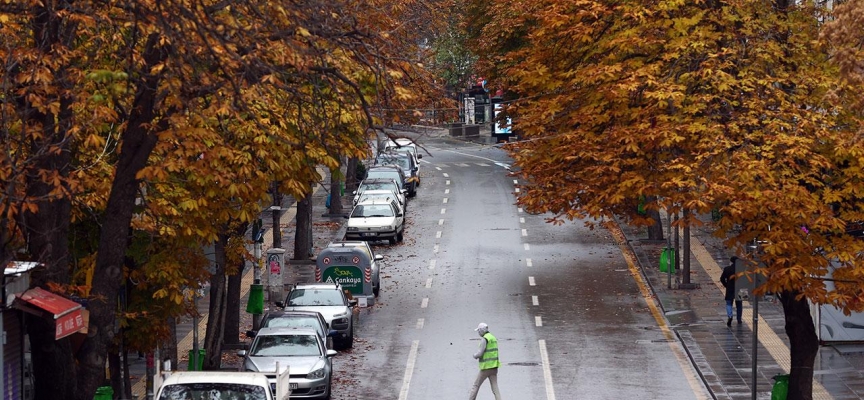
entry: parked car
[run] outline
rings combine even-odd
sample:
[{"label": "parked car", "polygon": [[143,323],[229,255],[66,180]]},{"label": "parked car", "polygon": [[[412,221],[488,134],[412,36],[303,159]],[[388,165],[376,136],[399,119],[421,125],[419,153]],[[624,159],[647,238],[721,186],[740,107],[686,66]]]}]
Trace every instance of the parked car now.
[{"label": "parked car", "polygon": [[402,152],[389,151],[378,155],[375,160],[375,165],[396,165],[400,167],[404,175],[404,178],[408,186],[408,195],[412,197],[416,196],[416,188],[420,185],[419,168],[415,162],[415,159],[409,154]]},{"label": "parked car", "polygon": [[[261,319],[260,328],[297,328],[312,329],[316,331],[325,343],[330,348],[329,338],[338,332],[331,330],[328,325],[326,320],[321,313],[313,311],[272,311],[265,314]],[[258,332],[254,330],[248,330],[245,335],[254,338]]]},{"label": "parked car", "polygon": [[367,253],[371,262],[372,278],[373,292],[374,296],[378,296],[380,291],[380,276],[381,262],[384,258],[381,254],[376,254],[370,245],[368,241],[338,241],[329,243],[327,247],[350,247],[359,249]]},{"label": "parked car", "polygon": [[415,158],[415,163],[419,166],[419,160],[422,159],[422,154],[418,152],[417,146],[411,139],[405,138],[398,138],[394,140],[388,140],[385,144],[383,152],[392,151],[400,152],[404,152],[409,154]]},{"label": "parked car", "polygon": [[333,336],[334,348],[340,350],[352,348],[354,333],[352,307],[357,304],[357,300],[349,300],[340,285],[332,283],[312,283],[310,284],[299,284],[290,290],[284,303],[280,302],[275,303],[279,307],[283,307],[285,311],[315,311],[322,314],[331,329],[338,331]]},{"label": "parked car", "polygon": [[[214,398],[225,399],[270,400],[277,399],[275,387],[264,373],[223,371],[165,371],[165,375],[157,373],[154,379],[154,399],[161,400],[190,399],[210,399]],[[280,394],[287,392],[288,387],[284,390]]]},{"label": "parked car", "polygon": [[256,335],[248,351],[238,351],[238,355],[244,357],[243,367],[246,371],[261,372],[266,374],[271,381],[271,385],[275,388],[276,370],[276,363],[281,366],[288,365],[289,375],[289,381],[292,399],[329,399],[331,394],[332,374],[332,367],[331,358],[338,353],[334,350],[328,350],[318,334],[312,329],[282,328],[263,328]]},{"label": "parked car", "polygon": [[345,240],[366,240],[370,241],[383,240],[388,240],[391,245],[402,241],[404,237],[404,213],[399,206],[396,200],[383,200],[371,200],[357,204],[346,218],[348,219]]},{"label": "parked car", "polygon": [[399,190],[404,190],[406,194],[410,195],[412,185],[409,185],[405,178],[406,174],[398,165],[375,165],[368,168],[366,174],[366,179],[390,179],[395,181],[399,186]]},{"label": "parked car", "polygon": [[357,190],[353,192],[354,196],[352,206],[356,206],[357,205],[362,194],[369,190],[389,190],[395,195],[402,207],[403,211],[407,209],[407,200],[405,191],[401,190],[396,182],[391,179],[368,179],[361,182]]}]

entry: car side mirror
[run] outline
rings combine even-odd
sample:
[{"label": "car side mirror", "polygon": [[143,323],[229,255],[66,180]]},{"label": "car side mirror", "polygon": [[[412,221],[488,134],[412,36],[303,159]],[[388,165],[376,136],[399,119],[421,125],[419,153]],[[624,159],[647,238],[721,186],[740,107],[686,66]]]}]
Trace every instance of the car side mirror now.
[{"label": "car side mirror", "polygon": [[357,195],[357,191],[353,191],[352,193],[353,195]]},{"label": "car side mirror", "polygon": [[378,261],[383,260],[384,258],[384,256],[379,254],[376,254],[374,257],[375,260]]},{"label": "car side mirror", "polygon": [[403,195],[408,193],[408,190],[406,189],[401,189],[401,192]]},{"label": "car side mirror", "polygon": [[358,300],[354,299],[350,299],[349,301],[349,305],[352,306],[352,307],[357,305],[358,304]]},{"label": "car side mirror", "polygon": [[328,357],[332,357],[337,355],[339,353],[335,350],[329,349],[331,350],[327,350],[326,356]]},{"label": "car side mirror", "polygon": [[338,332],[337,330],[329,329],[328,332],[327,337],[334,337],[338,336]]},{"label": "car side mirror", "polygon": [[245,357],[247,355],[247,351],[245,350],[240,350],[236,353],[238,357]]},{"label": "car side mirror", "polygon": [[422,154],[417,154],[417,158],[420,159],[422,159]]},{"label": "car side mirror", "polygon": [[285,307],[283,302],[279,301],[278,301],[274,303],[277,307],[282,308],[284,308]]},{"label": "car side mirror", "polygon": [[246,331],[246,336],[252,338],[253,338],[257,335],[257,331],[253,330],[250,330]]}]

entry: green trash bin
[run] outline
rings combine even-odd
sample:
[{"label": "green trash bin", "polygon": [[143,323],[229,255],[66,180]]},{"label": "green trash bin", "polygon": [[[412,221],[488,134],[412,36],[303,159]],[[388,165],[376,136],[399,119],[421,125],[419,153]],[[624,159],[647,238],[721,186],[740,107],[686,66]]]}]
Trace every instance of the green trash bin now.
[{"label": "green trash bin", "polygon": [[771,400],[786,400],[788,392],[789,382],[789,374],[778,374],[772,378],[775,382],[772,388],[771,396]]},{"label": "green trash bin", "polygon": [[194,359],[193,361],[194,350],[188,350],[189,357],[187,370],[192,371],[203,371],[203,366],[204,360],[206,353],[205,349],[199,349],[198,354],[197,365],[193,365]]},{"label": "green trash bin", "polygon": [[670,269],[673,275],[675,272],[675,262],[674,258],[675,256],[674,249],[669,247],[665,247],[662,252],[660,258],[659,264],[659,268],[660,272],[667,273],[667,264]]},{"label": "green trash bin", "polygon": [[263,289],[263,284],[252,284],[250,289],[246,311],[250,314],[257,315],[263,314],[263,306],[264,302]]},{"label": "green trash bin", "polygon": [[113,400],[113,388],[110,386],[102,386],[98,387],[94,396],[94,400]]}]

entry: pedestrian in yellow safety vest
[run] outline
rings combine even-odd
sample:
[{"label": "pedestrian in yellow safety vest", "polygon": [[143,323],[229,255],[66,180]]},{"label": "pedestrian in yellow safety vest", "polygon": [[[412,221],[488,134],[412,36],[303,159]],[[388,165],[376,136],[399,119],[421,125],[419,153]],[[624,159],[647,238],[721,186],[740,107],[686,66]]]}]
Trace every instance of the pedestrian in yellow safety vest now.
[{"label": "pedestrian in yellow safety vest", "polygon": [[488,377],[492,391],[496,400],[501,400],[497,380],[498,369],[500,366],[498,347],[498,342],[495,336],[490,333],[486,323],[480,323],[475,330],[481,337],[481,341],[479,351],[472,356],[479,361],[479,366],[480,370],[472,388],[470,395],[470,400],[475,400],[481,385]]}]

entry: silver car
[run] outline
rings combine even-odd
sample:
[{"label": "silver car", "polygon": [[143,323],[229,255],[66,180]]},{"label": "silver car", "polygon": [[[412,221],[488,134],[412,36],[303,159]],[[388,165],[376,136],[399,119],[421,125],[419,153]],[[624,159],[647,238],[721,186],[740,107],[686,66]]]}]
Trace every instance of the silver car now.
[{"label": "silver car", "polygon": [[358,188],[354,193],[353,201],[352,205],[356,206],[364,192],[371,190],[388,190],[393,192],[402,207],[403,211],[407,209],[407,203],[406,192],[404,189],[400,189],[397,182],[391,179],[368,179],[361,182]]},{"label": "silver car", "polygon": [[331,283],[306,283],[297,285],[288,292],[285,302],[276,302],[277,307],[284,307],[284,311],[313,311],[321,313],[324,317],[330,329],[337,331],[336,335],[332,335],[334,348],[338,350],[352,348],[354,335],[352,307],[358,302],[354,299],[349,300],[340,285]]},{"label": "silver car", "polygon": [[257,332],[248,352],[239,350],[238,355],[244,357],[244,367],[245,371],[261,372],[266,374],[271,384],[271,389],[275,388],[276,365],[288,367],[290,376],[289,381],[292,399],[329,399],[331,394],[332,372],[332,365],[331,358],[338,353],[334,350],[328,350],[318,334],[315,330],[304,328],[264,328]]}]

